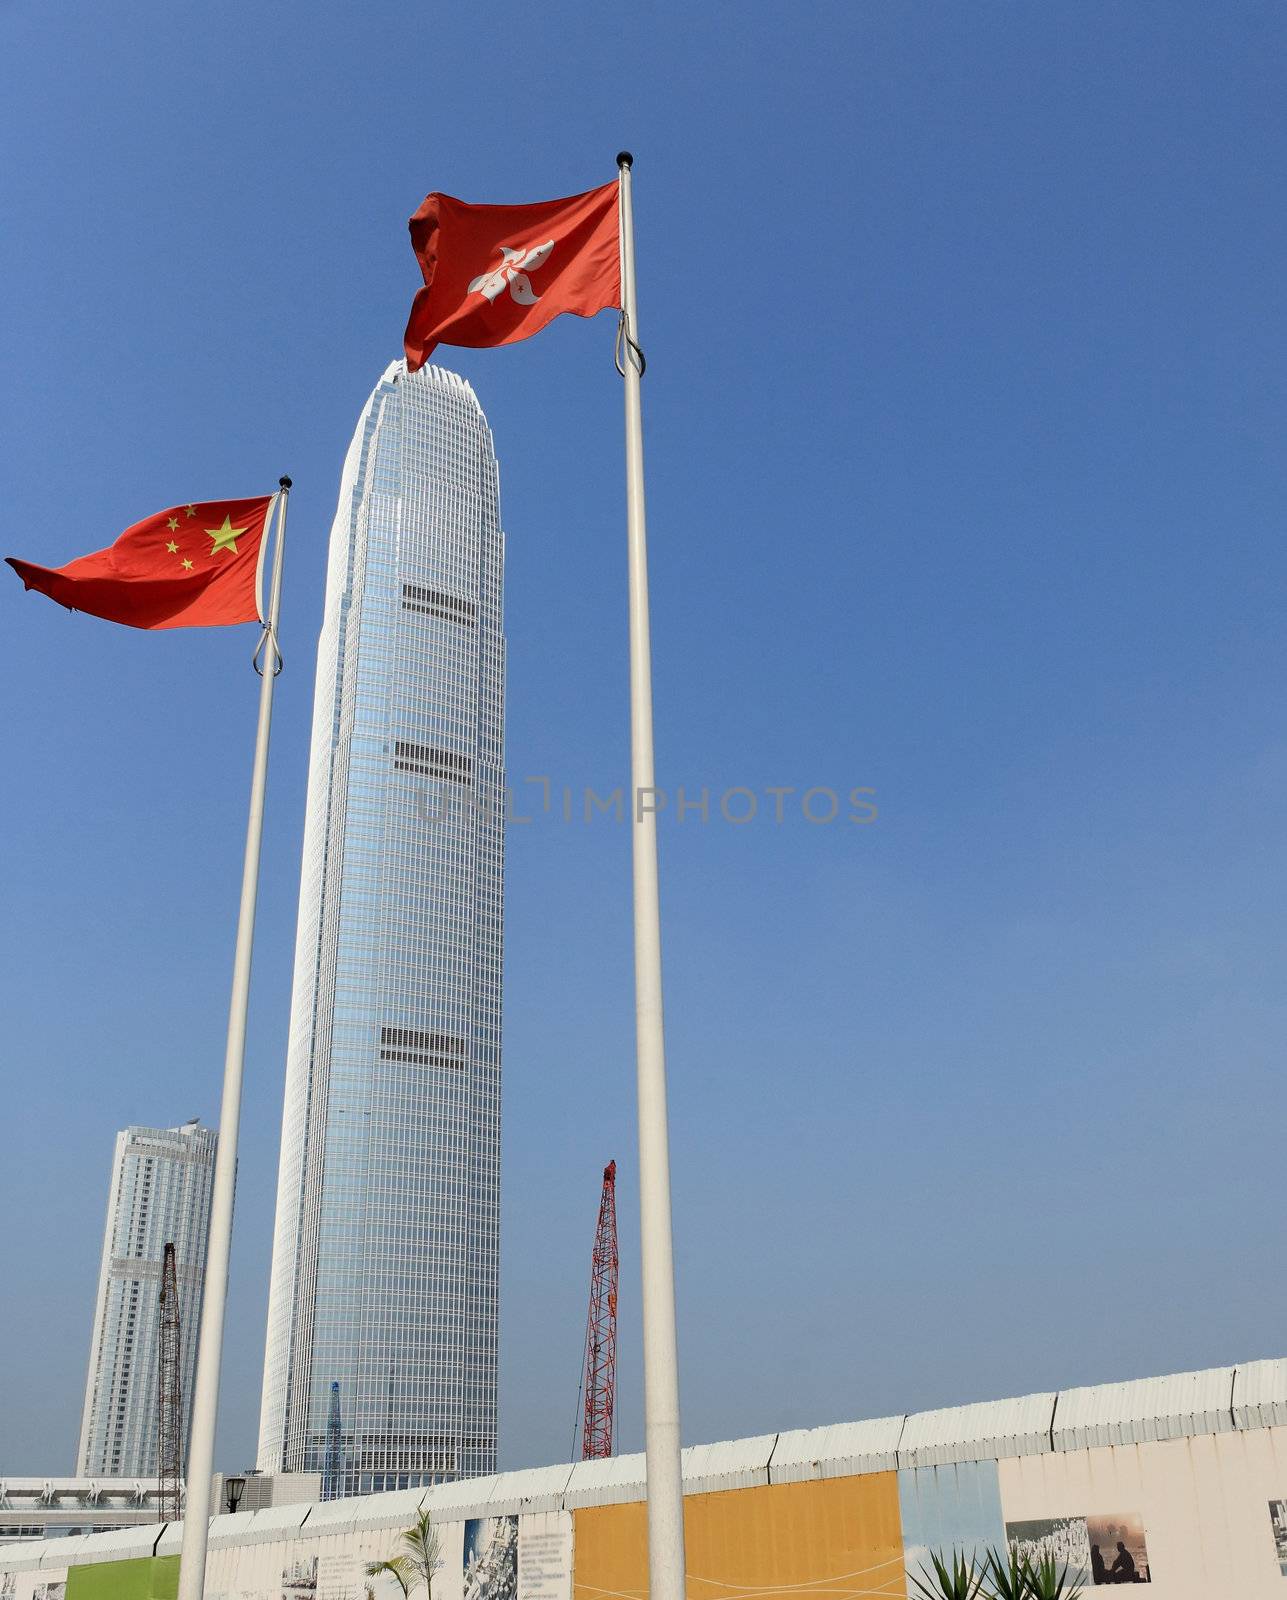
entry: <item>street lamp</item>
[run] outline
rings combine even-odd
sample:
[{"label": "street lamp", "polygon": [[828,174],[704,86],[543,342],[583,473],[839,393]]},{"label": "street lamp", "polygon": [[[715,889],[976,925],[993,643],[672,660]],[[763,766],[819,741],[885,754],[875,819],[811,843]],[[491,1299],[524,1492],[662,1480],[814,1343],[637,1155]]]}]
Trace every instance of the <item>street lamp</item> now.
[{"label": "street lamp", "polygon": [[246,1478],[238,1476],[225,1478],[225,1490],[227,1510],[230,1514],[236,1513],[245,1489]]}]

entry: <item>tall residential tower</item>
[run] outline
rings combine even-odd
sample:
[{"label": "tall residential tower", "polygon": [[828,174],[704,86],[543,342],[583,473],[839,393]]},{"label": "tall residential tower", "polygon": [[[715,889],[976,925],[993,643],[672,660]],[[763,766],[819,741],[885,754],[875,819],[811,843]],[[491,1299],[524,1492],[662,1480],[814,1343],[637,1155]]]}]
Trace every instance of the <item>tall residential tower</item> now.
[{"label": "tall residential tower", "polygon": [[181,1335],[180,1372],[187,1434],[186,1398],[191,1392],[204,1281],[216,1134],[192,1121],[172,1130],[129,1126],[116,1139],[76,1471],[86,1477],[153,1477],[157,1475],[159,1304],[165,1243],[175,1244]]},{"label": "tall residential tower", "polygon": [[[263,1471],[327,1471],[332,1492],[352,1494],[487,1473],[495,1468],[499,1197],[503,844],[503,551],[496,459],[484,413],[466,381],[432,364],[409,376],[401,362],[390,365],[365,406],[347,456],[331,538],[324,620],[319,644],[259,1450]],[[338,1384],[339,1422],[327,1435],[333,1384]]]}]

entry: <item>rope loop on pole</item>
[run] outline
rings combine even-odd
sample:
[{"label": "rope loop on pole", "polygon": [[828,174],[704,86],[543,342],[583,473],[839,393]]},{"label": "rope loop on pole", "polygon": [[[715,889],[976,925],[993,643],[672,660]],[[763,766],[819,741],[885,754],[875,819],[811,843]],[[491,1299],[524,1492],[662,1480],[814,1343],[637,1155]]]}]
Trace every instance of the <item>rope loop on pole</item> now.
[{"label": "rope loop on pole", "polygon": [[275,631],[270,624],[264,624],[263,629],[252,659],[252,666],[259,676],[263,677],[263,668],[260,663],[260,657],[265,651],[265,646],[271,642],[273,659],[273,677],[279,676],[284,666],[284,659],[278,646]]},{"label": "rope loop on pole", "polygon": [[623,309],[619,313],[619,317],[614,354],[614,363],[620,375],[624,378],[626,374],[622,351],[636,369],[641,379],[646,370],[646,359],[642,350],[629,333],[627,312]]}]

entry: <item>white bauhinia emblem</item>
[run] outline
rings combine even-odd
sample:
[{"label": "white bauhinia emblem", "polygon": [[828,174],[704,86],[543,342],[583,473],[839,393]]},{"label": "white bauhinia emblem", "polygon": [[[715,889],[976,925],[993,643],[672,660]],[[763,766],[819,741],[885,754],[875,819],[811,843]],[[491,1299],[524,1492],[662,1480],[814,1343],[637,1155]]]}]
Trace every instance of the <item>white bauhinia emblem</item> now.
[{"label": "white bauhinia emblem", "polygon": [[505,246],[500,247],[503,259],[497,268],[472,280],[468,287],[470,292],[479,292],[493,303],[507,286],[511,298],[520,305],[536,304],[540,297],[534,293],[528,273],[542,266],[553,250],[555,241],[551,240],[530,249],[515,249]]}]

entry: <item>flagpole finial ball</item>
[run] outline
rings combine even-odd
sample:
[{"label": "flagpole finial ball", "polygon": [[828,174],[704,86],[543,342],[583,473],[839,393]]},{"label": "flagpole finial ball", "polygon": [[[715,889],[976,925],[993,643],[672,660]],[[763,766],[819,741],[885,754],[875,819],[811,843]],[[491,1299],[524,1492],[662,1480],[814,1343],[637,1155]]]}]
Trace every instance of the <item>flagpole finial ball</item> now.
[{"label": "flagpole finial ball", "polygon": [[291,489],[292,485],[292,481],[290,477],[284,476],[279,479],[279,484],[282,489],[287,490]]},{"label": "flagpole finial ball", "polygon": [[617,154],[616,161],[618,167],[632,168],[633,164],[633,155],[628,151],[622,151]]}]

